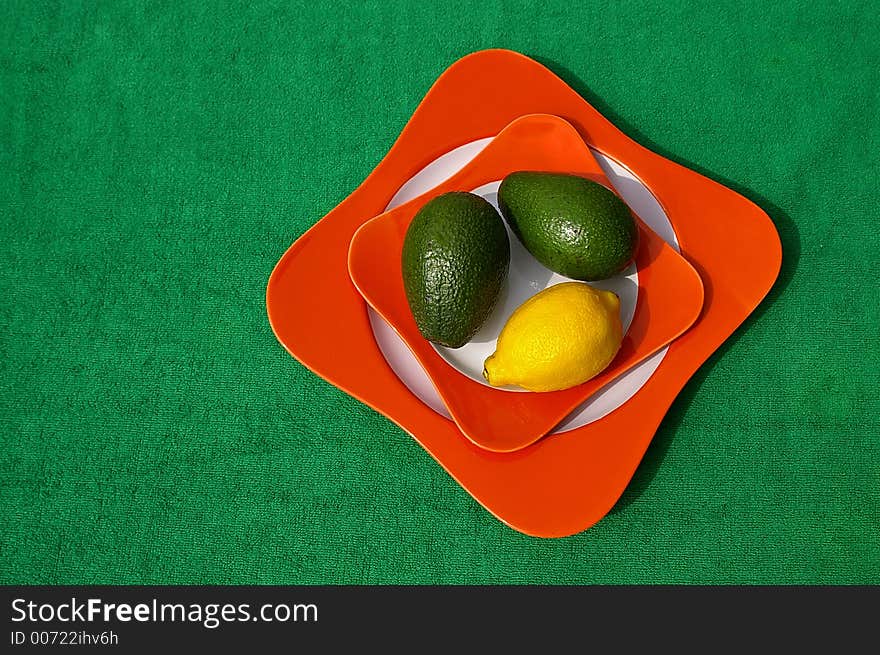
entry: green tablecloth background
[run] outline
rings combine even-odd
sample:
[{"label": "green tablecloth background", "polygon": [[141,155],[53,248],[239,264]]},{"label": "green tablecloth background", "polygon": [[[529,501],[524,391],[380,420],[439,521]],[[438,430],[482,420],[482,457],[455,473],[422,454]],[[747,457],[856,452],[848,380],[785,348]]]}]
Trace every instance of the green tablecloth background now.
[{"label": "green tablecloth background", "polygon": [[[2,229],[0,476],[0,566],[6,583],[880,583],[880,423],[878,419],[878,183],[880,56],[875,2],[754,2],[697,8],[698,3],[498,2],[464,4],[383,2],[72,2],[4,2],[0,32],[0,218]],[[383,156],[434,79],[454,60],[484,47],[511,47],[551,66],[631,137],[740,191],[767,209],[781,233],[785,256],[780,280],[754,316],[694,377],[671,409],[629,488],[611,514],[585,533],[555,541],[521,536],[486,513],[400,428],[302,368],[277,342],[267,323],[263,293],[272,267],[290,243],[350,192]]]}]

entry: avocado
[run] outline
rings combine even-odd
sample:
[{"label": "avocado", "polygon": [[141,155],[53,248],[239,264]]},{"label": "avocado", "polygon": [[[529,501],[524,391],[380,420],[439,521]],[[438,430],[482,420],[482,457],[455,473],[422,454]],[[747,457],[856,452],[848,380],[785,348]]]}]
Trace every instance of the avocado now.
[{"label": "avocado", "polygon": [[554,272],[575,280],[592,281],[608,278],[623,270],[633,259],[638,241],[638,232],[634,218],[626,204],[613,192],[600,184],[576,175],[528,171],[519,171],[506,175],[500,186],[498,196],[501,213],[523,245],[539,262]]},{"label": "avocado", "polygon": [[461,347],[469,341],[489,317],[504,287],[510,260],[510,246],[503,220],[492,205],[479,196],[464,192],[449,192],[433,198],[417,212],[407,229],[402,250],[402,272],[406,297],[419,331],[430,341],[453,348]]}]

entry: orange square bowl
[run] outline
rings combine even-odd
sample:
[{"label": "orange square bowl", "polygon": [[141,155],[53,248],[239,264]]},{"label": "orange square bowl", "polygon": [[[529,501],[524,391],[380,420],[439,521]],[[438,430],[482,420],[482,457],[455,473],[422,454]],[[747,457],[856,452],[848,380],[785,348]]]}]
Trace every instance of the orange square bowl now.
[{"label": "orange square bowl", "polygon": [[495,452],[510,452],[527,447],[545,435],[592,394],[675,339],[694,323],[703,305],[703,287],[697,272],[672,248],[638,219],[639,239],[637,255],[638,291],[634,315],[615,360],[600,375],[574,388],[548,393],[517,393],[492,387],[459,372],[421,335],[410,312],[402,282],[401,253],[407,229],[416,212],[430,199],[448,191],[467,191],[490,184],[517,170],[535,170],[576,174],[613,188],[577,131],[561,118],[548,115],[528,115],[512,122],[462,170],[432,190],[365,223],[353,236],[349,252],[349,275],[363,297],[399,334],[427,373],[461,432],[477,445]]}]

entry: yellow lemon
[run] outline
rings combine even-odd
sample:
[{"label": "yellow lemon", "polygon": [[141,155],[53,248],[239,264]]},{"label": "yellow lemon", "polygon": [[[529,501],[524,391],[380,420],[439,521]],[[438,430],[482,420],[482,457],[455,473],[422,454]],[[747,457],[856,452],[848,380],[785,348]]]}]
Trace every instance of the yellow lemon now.
[{"label": "yellow lemon", "polygon": [[516,385],[532,391],[551,391],[569,388],[595,377],[609,365],[620,348],[622,337],[619,298],[612,292],[601,290],[580,282],[566,282],[549,287],[531,297],[513,312],[499,335],[495,353],[485,360],[483,375],[492,386]]}]

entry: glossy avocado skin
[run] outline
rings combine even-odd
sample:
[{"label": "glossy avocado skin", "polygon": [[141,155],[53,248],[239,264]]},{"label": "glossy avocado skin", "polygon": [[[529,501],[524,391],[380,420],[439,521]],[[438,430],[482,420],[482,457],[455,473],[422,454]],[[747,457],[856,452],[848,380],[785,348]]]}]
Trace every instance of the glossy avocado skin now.
[{"label": "glossy avocado skin", "polygon": [[405,292],[413,316],[422,335],[430,341],[454,348],[464,346],[481,327],[492,312],[504,287],[508,272],[510,257],[509,240],[502,219],[494,207],[481,197],[465,192],[450,192],[439,196],[426,203],[414,217],[405,234],[401,261]]},{"label": "glossy avocado skin", "polygon": [[499,204],[502,214],[512,230],[531,254],[546,267],[569,278],[586,281],[606,279],[620,272],[632,261],[638,241],[638,233],[634,218],[626,204],[614,193],[600,184],[579,176],[541,172],[521,171],[505,176],[499,189]]}]

